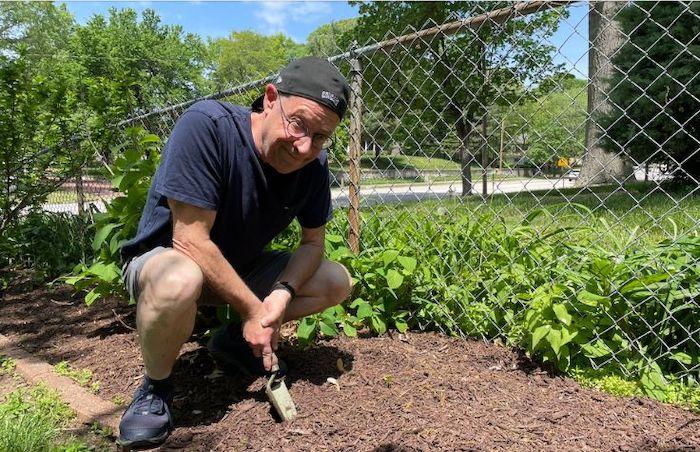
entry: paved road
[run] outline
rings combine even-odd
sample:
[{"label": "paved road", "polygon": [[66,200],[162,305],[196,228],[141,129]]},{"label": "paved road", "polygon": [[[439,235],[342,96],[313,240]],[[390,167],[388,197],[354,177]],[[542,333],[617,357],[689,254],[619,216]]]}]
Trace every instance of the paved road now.
[{"label": "paved road", "polygon": [[[385,186],[361,186],[360,193],[363,204],[370,205],[420,201],[434,199],[447,199],[461,195],[461,181],[456,181],[452,183],[436,183],[432,184],[420,183],[407,185]],[[562,179],[518,179],[514,180],[490,181],[487,188],[488,194],[513,193],[528,191],[548,190],[573,187],[574,182]],[[349,191],[347,187],[331,189],[331,194],[334,207],[345,207],[349,205]],[[78,209],[77,203],[68,203],[64,204],[44,204],[44,211],[59,212],[77,213]],[[479,179],[471,192],[481,196],[482,184]],[[94,202],[99,211],[104,211],[104,206],[102,202]]]},{"label": "paved road", "polygon": [[[371,205],[387,203],[413,202],[434,199],[448,199],[461,195],[462,189],[461,181],[450,183],[418,184],[395,186],[382,186],[360,187],[360,195],[362,202]],[[563,179],[518,179],[489,182],[487,186],[487,194],[494,194],[511,193],[548,190],[573,187],[575,182]],[[349,193],[347,188],[331,189],[334,206],[339,207],[345,207],[349,205]],[[472,194],[482,195],[482,184],[480,179],[472,188]]]}]

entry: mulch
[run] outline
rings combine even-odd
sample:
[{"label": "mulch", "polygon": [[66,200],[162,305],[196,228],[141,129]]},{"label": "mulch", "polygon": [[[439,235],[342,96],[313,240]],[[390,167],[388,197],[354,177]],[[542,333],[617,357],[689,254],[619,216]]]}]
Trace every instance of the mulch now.
[{"label": "mulch", "polygon": [[[173,409],[177,428],[162,450],[334,450],[358,451],[479,450],[700,450],[700,415],[644,398],[618,398],[596,390],[582,388],[574,381],[547,371],[517,351],[495,344],[449,337],[435,333],[412,333],[353,339],[339,336],[304,349],[290,336],[282,344],[279,353],[289,365],[287,382],[300,414],[293,422],[279,423],[266,400],[263,378],[250,380],[237,375],[226,375],[217,370],[205,347],[207,324],[199,322],[192,340],[184,346],[174,372],[176,391]],[[46,289],[6,291],[0,304],[0,332],[28,351],[52,364],[66,359],[74,367],[91,369],[100,385],[99,395],[107,400],[128,400],[140,382],[142,366],[134,324],[134,308],[121,300],[106,300],[88,308],[64,286]]]}]

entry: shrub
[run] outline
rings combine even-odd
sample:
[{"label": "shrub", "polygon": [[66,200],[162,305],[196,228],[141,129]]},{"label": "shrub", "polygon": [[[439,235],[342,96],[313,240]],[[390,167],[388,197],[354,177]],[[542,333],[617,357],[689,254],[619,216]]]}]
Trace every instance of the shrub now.
[{"label": "shrub", "polygon": [[16,282],[16,276],[21,273],[29,273],[33,283],[44,282],[55,278],[71,270],[75,263],[90,257],[91,253],[87,232],[90,228],[91,219],[65,213],[54,213],[39,211],[31,211],[0,236],[0,285],[7,286]]},{"label": "shrub", "polygon": [[89,306],[99,298],[112,295],[125,296],[121,281],[122,272],[121,268],[120,251],[122,245],[136,234],[138,225],[146,200],[151,181],[160,160],[158,148],[161,140],[156,135],[148,134],[143,128],[130,128],[125,131],[125,139],[123,143],[112,150],[118,155],[112,165],[107,168],[113,188],[122,194],[114,199],[106,206],[106,213],[95,214],[95,232],[92,242],[92,250],[96,254],[90,264],[80,263],[74,269],[71,277],[66,278],[66,282],[74,286],[78,290],[88,290],[84,300]]}]

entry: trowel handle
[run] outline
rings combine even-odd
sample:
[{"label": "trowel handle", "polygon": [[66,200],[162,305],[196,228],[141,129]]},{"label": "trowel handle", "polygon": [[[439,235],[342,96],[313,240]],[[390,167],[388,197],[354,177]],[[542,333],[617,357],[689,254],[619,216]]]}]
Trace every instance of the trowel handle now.
[{"label": "trowel handle", "polygon": [[273,362],[274,360],[275,364],[273,364],[270,370],[270,371],[272,374],[276,374],[280,370],[279,365],[277,361],[277,358],[274,352],[272,354]]}]

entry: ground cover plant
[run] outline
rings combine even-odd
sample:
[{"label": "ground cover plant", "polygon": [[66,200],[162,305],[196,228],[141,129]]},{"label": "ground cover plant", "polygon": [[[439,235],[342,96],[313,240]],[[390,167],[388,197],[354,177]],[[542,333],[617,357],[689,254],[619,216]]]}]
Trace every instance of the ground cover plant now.
[{"label": "ground cover plant", "polygon": [[0,450],[10,452],[41,452],[48,451],[79,452],[93,450],[85,444],[74,438],[67,438],[61,430],[73,419],[74,414],[67,404],[61,401],[57,394],[42,385],[31,388],[21,388],[4,395],[4,400],[0,405]]},{"label": "ground cover plant", "polygon": [[[404,332],[407,328],[436,329],[449,333],[503,340],[564,371],[568,371],[595,386],[613,389],[609,381],[632,385],[637,393],[698,408],[700,355],[697,343],[689,339],[699,321],[700,309],[695,301],[700,291],[699,281],[700,237],[693,231],[698,209],[697,196],[686,197],[687,209],[668,216],[665,203],[658,203],[649,187],[637,187],[639,194],[658,207],[637,206],[641,212],[629,214],[628,195],[608,189],[578,196],[583,202],[608,197],[613,208],[600,214],[582,204],[559,204],[538,200],[539,209],[527,210],[529,193],[521,205],[510,198],[508,208],[493,204],[471,206],[464,204],[388,208],[379,216],[375,210],[363,224],[363,251],[355,257],[344,245],[342,225],[328,237],[329,257],[344,262],[356,278],[356,293],[348,308],[336,307],[300,322],[298,333],[301,340],[310,340],[317,334],[333,336],[342,331],[351,336],[364,327],[382,335],[389,327]],[[658,219],[666,219],[668,226],[661,240]],[[289,247],[295,232],[281,242]],[[606,215],[618,219],[613,227]],[[614,212],[626,212],[621,219]],[[583,371],[592,368],[596,373]]]},{"label": "ground cover plant", "polygon": [[89,218],[82,218],[75,215],[37,211],[32,211],[8,228],[0,237],[0,288],[26,280],[32,285],[52,280],[70,271],[76,262],[88,259],[91,255],[89,244],[90,239],[88,231],[90,224]]}]

